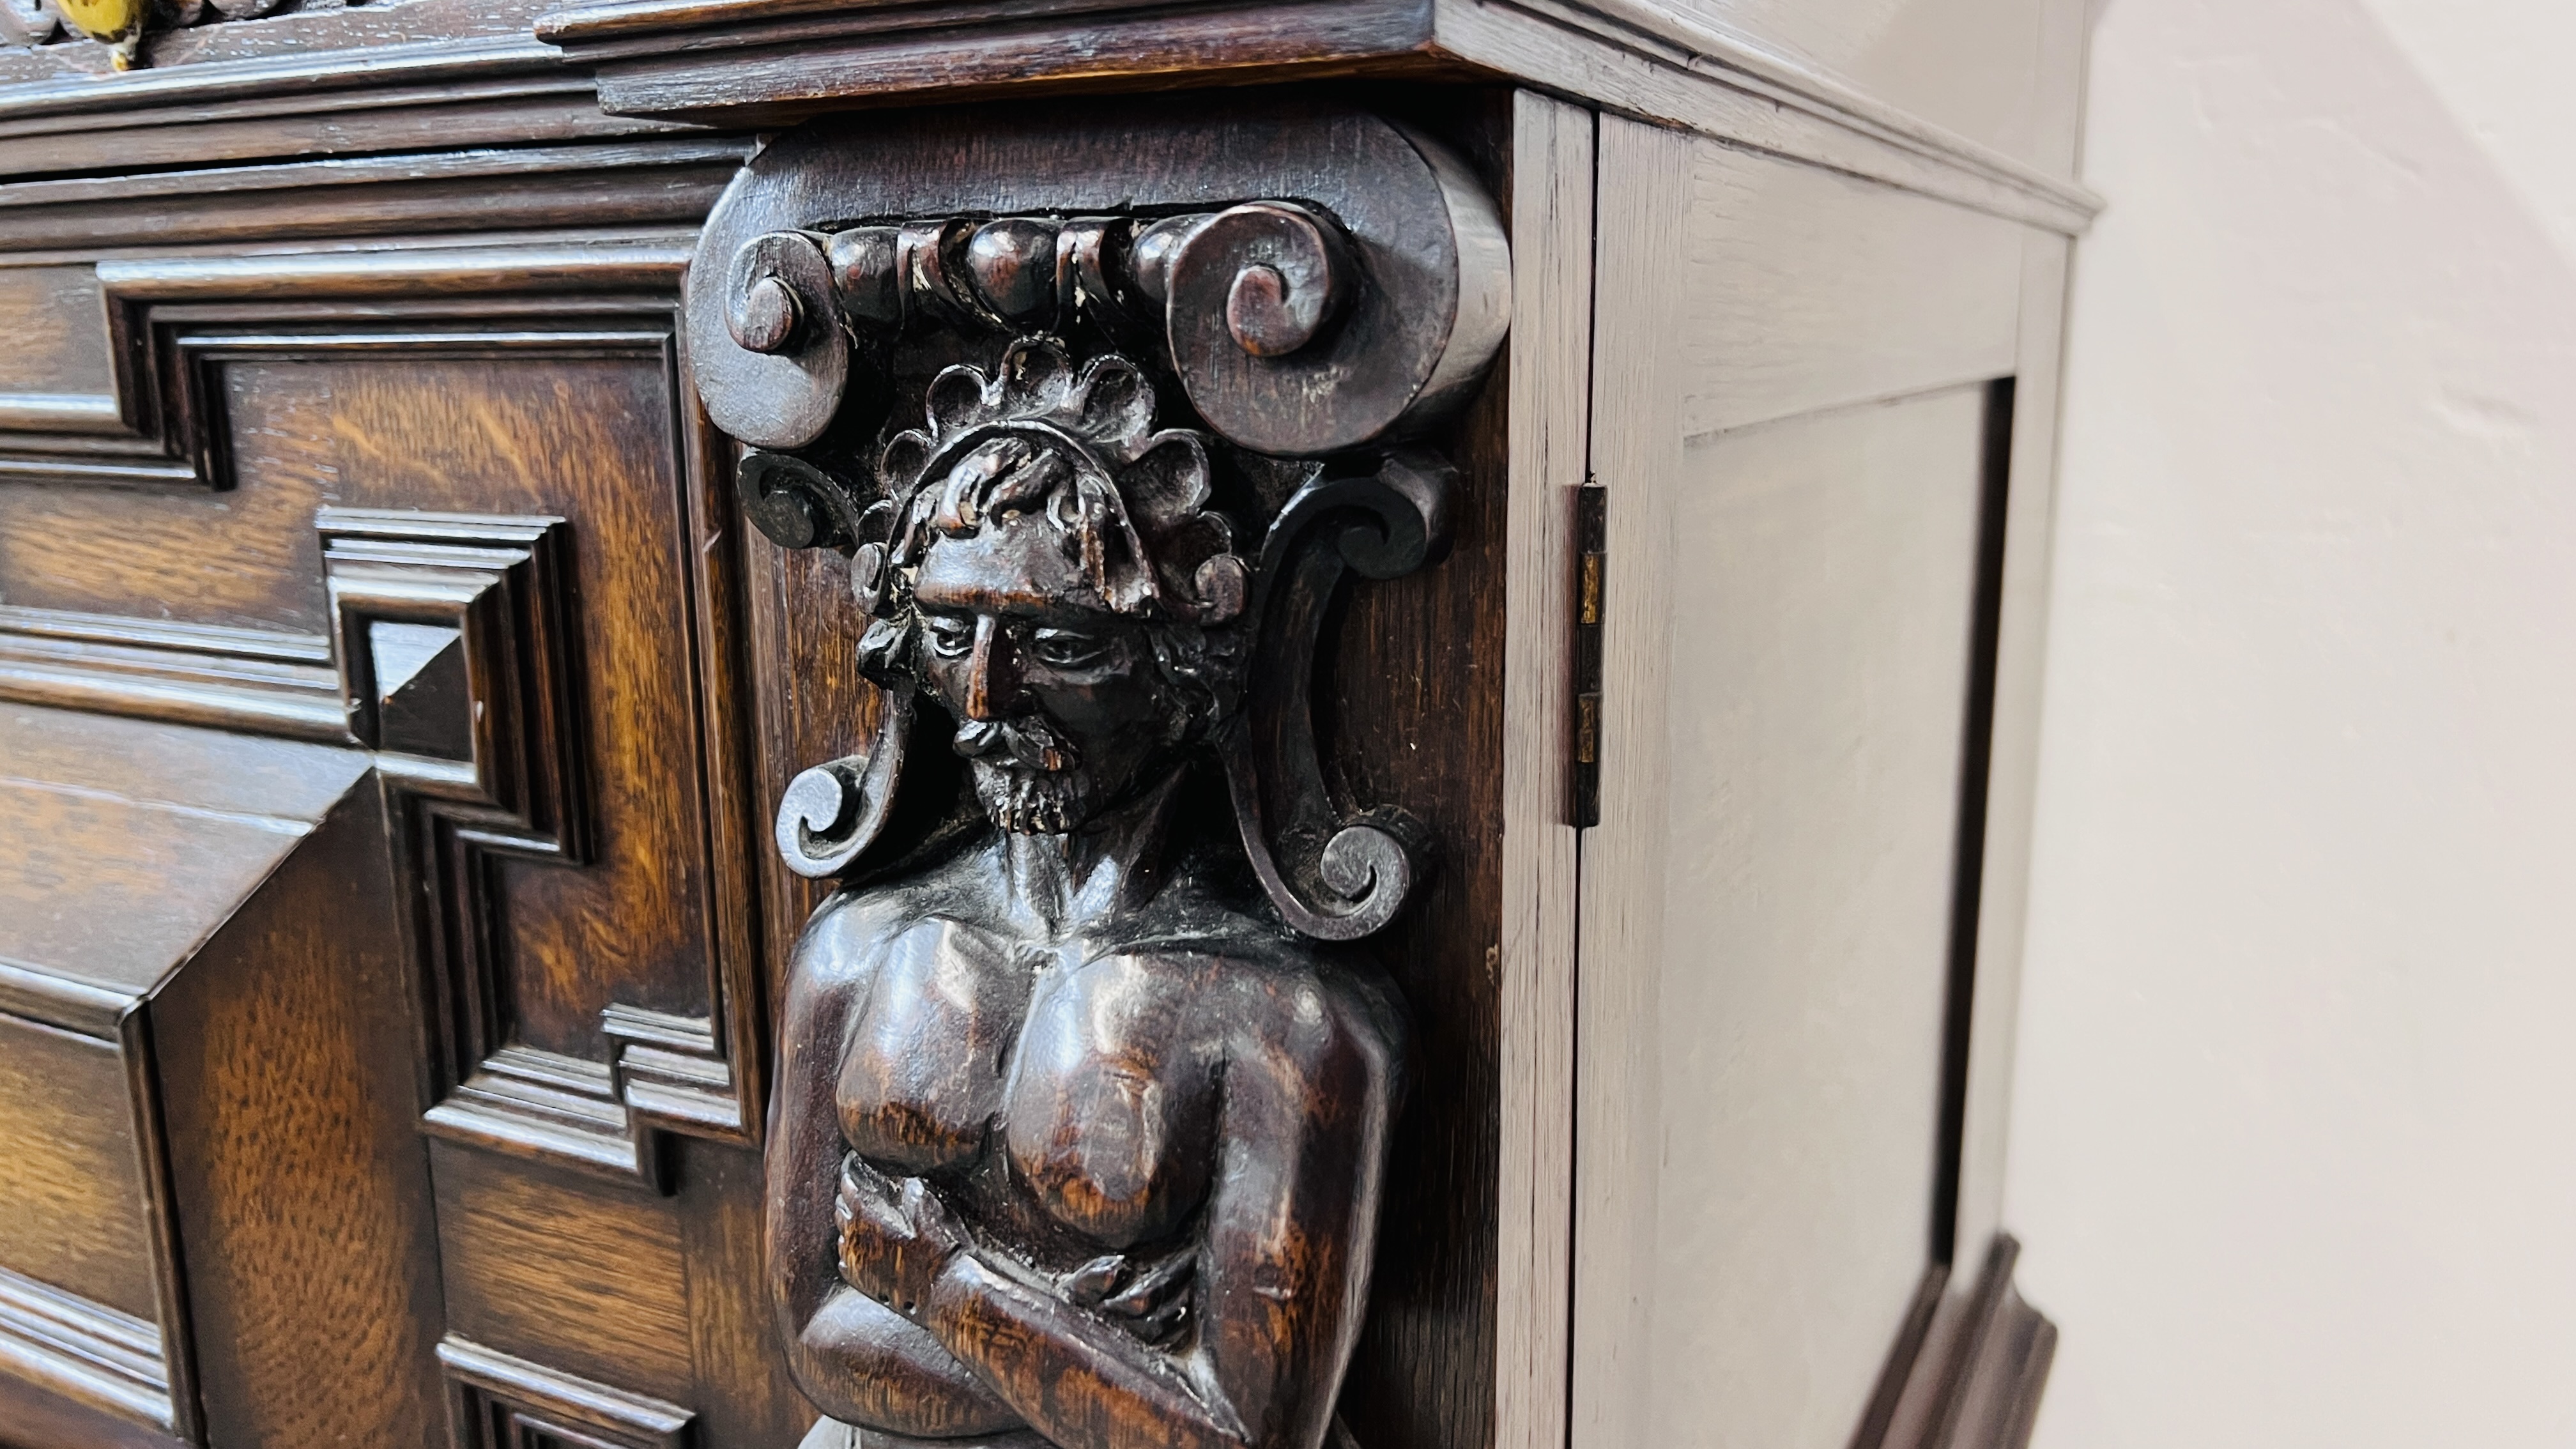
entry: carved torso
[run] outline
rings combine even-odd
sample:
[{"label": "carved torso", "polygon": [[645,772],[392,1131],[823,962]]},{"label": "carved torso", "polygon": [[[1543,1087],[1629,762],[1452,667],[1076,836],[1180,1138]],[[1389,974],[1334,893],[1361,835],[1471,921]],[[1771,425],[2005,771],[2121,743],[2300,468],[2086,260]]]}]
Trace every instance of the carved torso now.
[{"label": "carved torso", "polygon": [[1359,1046],[1387,1055],[1395,1048],[1392,1011],[1377,990],[1253,919],[1219,907],[1189,884],[1167,891],[1150,911],[1105,934],[1040,941],[975,911],[973,894],[952,888],[992,868],[977,852],[923,881],[818,916],[802,954],[842,956],[847,1023],[838,1046],[834,1104],[845,1145],[884,1174],[931,1178],[980,1233],[1043,1273],[1073,1272],[1100,1255],[1152,1251],[1181,1237],[1204,1201],[1217,1161],[1227,1063],[1242,1051],[1305,1063]]}]

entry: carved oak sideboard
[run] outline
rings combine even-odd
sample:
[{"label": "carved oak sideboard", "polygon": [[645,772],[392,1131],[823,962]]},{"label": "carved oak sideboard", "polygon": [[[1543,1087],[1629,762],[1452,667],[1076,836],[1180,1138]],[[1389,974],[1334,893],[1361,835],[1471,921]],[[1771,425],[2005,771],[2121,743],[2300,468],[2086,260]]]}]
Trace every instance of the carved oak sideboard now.
[{"label": "carved oak sideboard", "polygon": [[2029,1438],[2056,1331],[2017,1296],[2001,1203],[2067,259],[2096,205],[2072,174],[2084,0],[606,0],[0,0],[0,1447],[206,1449],[1983,1449]]}]

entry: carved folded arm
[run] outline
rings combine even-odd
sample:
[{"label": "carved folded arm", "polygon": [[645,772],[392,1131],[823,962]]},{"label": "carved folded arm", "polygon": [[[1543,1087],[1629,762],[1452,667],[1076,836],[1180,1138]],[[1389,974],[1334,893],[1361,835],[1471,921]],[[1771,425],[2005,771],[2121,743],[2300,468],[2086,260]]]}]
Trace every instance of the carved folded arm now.
[{"label": "carved folded arm", "polygon": [[1207,1205],[1193,1307],[1198,1326],[1175,1349],[1155,1348],[1106,1316],[1006,1275],[968,1251],[951,1256],[915,1312],[919,1322],[1033,1428],[1062,1449],[1097,1449],[1147,1443],[1179,1449],[1311,1449],[1326,1437],[1338,1385],[1360,1326],[1396,1067],[1383,1032],[1341,1023],[1327,1006],[1319,1023],[1292,1028],[1312,1039],[1246,1043],[1227,1071],[1219,1172]]},{"label": "carved folded arm", "polygon": [[[773,1297],[795,1379],[818,1408],[835,1418],[929,1439],[994,1433],[1023,1427],[1020,1417],[920,1326],[846,1284],[840,1274],[834,1220],[834,1194],[845,1152],[826,1077],[804,1072],[783,1073],[774,1101],[767,1171],[767,1252]],[[787,1059],[836,1060],[852,1008],[864,997],[863,984],[800,969],[789,979],[780,1046]]]}]

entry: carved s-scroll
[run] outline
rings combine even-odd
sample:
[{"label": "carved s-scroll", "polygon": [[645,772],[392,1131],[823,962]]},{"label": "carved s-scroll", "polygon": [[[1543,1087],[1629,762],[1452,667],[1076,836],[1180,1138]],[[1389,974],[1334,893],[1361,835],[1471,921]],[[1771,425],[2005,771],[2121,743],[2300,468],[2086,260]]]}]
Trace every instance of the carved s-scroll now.
[{"label": "carved s-scroll", "polygon": [[1413,817],[1391,806],[1353,812],[1338,806],[1328,789],[1315,739],[1310,691],[1323,617],[1346,570],[1380,581],[1409,573],[1446,552],[1454,468],[1431,454],[1406,450],[1389,457],[1373,476],[1320,478],[1300,489],[1282,509],[1265,542],[1251,616],[1255,631],[1250,675],[1267,682],[1219,743],[1246,853],[1276,906],[1294,929],[1319,940],[1358,940],[1389,924],[1402,909],[1432,849],[1430,834]]}]

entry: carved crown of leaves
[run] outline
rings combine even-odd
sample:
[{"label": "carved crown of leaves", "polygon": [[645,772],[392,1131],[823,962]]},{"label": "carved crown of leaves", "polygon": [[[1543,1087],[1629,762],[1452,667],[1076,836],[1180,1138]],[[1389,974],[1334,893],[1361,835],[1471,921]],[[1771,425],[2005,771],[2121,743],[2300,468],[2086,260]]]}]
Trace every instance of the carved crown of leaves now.
[{"label": "carved crown of leaves", "polygon": [[1120,614],[1206,626],[1228,623],[1243,610],[1249,577],[1226,518],[1209,508],[1211,464],[1205,440],[1193,430],[1155,429],[1156,391],[1133,362],[1111,353],[1075,365],[1060,341],[1039,335],[1010,343],[991,375],[968,363],[943,370],[926,390],[926,428],[900,432],[885,445],[877,470],[888,537],[863,545],[852,572],[880,616],[899,604],[892,586],[918,568],[939,536],[962,537],[1017,513],[1040,516],[1053,525],[1106,607]]}]

